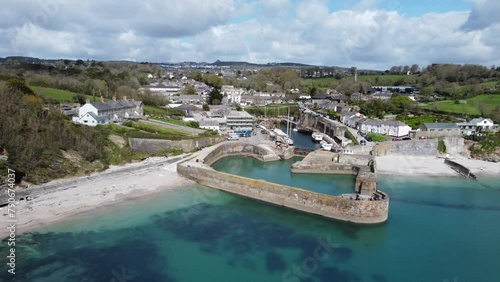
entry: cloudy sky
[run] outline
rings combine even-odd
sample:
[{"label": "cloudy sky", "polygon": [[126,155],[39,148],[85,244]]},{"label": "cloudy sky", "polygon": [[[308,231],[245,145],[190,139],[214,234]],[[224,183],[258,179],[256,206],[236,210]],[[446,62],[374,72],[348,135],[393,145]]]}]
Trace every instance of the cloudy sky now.
[{"label": "cloudy sky", "polygon": [[261,0],[78,0],[5,0],[0,11],[0,56],[21,55],[45,58],[56,58],[110,60],[125,60],[163,62],[233,60],[262,63],[273,62],[291,62],[377,69],[387,69],[394,65],[418,64],[423,66],[432,63],[474,63],[488,66],[500,64],[500,0]]}]

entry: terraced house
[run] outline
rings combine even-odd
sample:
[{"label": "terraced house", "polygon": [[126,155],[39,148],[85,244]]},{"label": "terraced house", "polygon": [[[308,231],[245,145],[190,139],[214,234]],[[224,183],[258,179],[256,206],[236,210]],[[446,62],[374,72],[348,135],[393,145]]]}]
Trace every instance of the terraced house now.
[{"label": "terraced house", "polygon": [[73,118],[74,122],[91,126],[95,126],[99,124],[108,124],[111,122],[115,122],[136,116],[143,116],[143,105],[142,101],[128,100],[125,96],[124,99],[118,100],[114,99],[109,101],[93,102],[88,102],[78,110],[78,116]]}]

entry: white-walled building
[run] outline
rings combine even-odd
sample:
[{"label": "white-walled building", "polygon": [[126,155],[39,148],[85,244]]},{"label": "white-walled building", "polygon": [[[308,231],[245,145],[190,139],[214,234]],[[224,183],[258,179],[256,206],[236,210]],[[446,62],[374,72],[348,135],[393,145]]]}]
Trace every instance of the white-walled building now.
[{"label": "white-walled building", "polygon": [[494,131],[496,127],[494,123],[491,119],[487,118],[476,118],[474,119],[473,119],[468,123],[472,124],[476,126],[476,132],[481,132],[490,130]]},{"label": "white-walled building", "polygon": [[221,126],[219,120],[215,118],[207,118],[200,120],[199,123],[200,128],[207,129],[215,131],[220,132]]},{"label": "white-walled building", "polygon": [[362,122],[361,123],[360,130],[367,133],[381,133],[381,127],[383,122],[380,120],[366,120]]},{"label": "white-walled building", "polygon": [[228,102],[231,103],[241,103],[241,99],[242,95],[246,92],[241,88],[234,88],[234,86],[228,85],[223,85],[221,91],[222,94],[227,96],[228,98]]},{"label": "white-walled building", "polygon": [[396,137],[408,136],[411,129],[411,127],[400,121],[394,120],[390,120],[392,121],[385,121],[381,124],[380,133],[383,134]]},{"label": "white-walled building", "polygon": [[142,101],[128,100],[126,98],[121,100],[114,100],[98,102],[88,102],[78,110],[78,116],[73,118],[73,121],[82,124],[90,125],[105,124],[109,123],[111,121],[117,121],[136,116],[143,116],[143,105]]}]

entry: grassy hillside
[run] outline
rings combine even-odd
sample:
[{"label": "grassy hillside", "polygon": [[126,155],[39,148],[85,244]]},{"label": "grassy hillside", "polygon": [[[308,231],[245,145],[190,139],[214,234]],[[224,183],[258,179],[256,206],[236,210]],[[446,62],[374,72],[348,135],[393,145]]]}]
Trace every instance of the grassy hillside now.
[{"label": "grassy hillside", "polygon": [[[69,91],[52,88],[41,87],[37,86],[30,86],[31,89],[36,93],[46,98],[50,98],[56,100],[56,101],[67,102],[74,102],[74,101],[73,97],[78,93],[71,92]],[[88,95],[84,95],[89,99],[92,99],[93,97]]]},{"label": "grassy hillside", "polygon": [[462,113],[472,115],[481,115],[480,107],[484,107],[484,112],[489,113],[498,106],[500,106],[500,94],[489,94],[487,95],[481,95],[461,101],[459,104],[452,100],[442,101],[429,103],[421,108],[426,109],[435,110],[455,113]]}]

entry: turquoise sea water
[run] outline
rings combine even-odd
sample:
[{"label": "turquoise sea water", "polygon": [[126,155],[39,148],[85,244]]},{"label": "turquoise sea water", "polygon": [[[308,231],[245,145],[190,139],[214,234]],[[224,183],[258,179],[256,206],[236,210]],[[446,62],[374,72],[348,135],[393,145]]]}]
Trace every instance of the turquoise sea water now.
[{"label": "turquoise sea water", "polygon": [[[497,179],[474,181],[458,178],[403,178],[379,176],[379,187],[391,195],[389,220],[383,224],[372,226],[355,225],[321,218],[266,204],[195,185],[169,191],[101,210],[18,237],[16,275],[7,274],[5,254],[0,255],[0,280],[5,281],[247,281],[362,281],[385,282],[410,281],[463,282],[500,281],[497,269],[500,264],[500,187]],[[294,160],[262,164],[250,158],[228,158],[213,165],[219,170],[286,184],[295,184],[336,193],[352,190],[354,178],[349,176],[290,175],[289,167]],[[6,251],[5,240],[1,245],[1,253]]]}]

